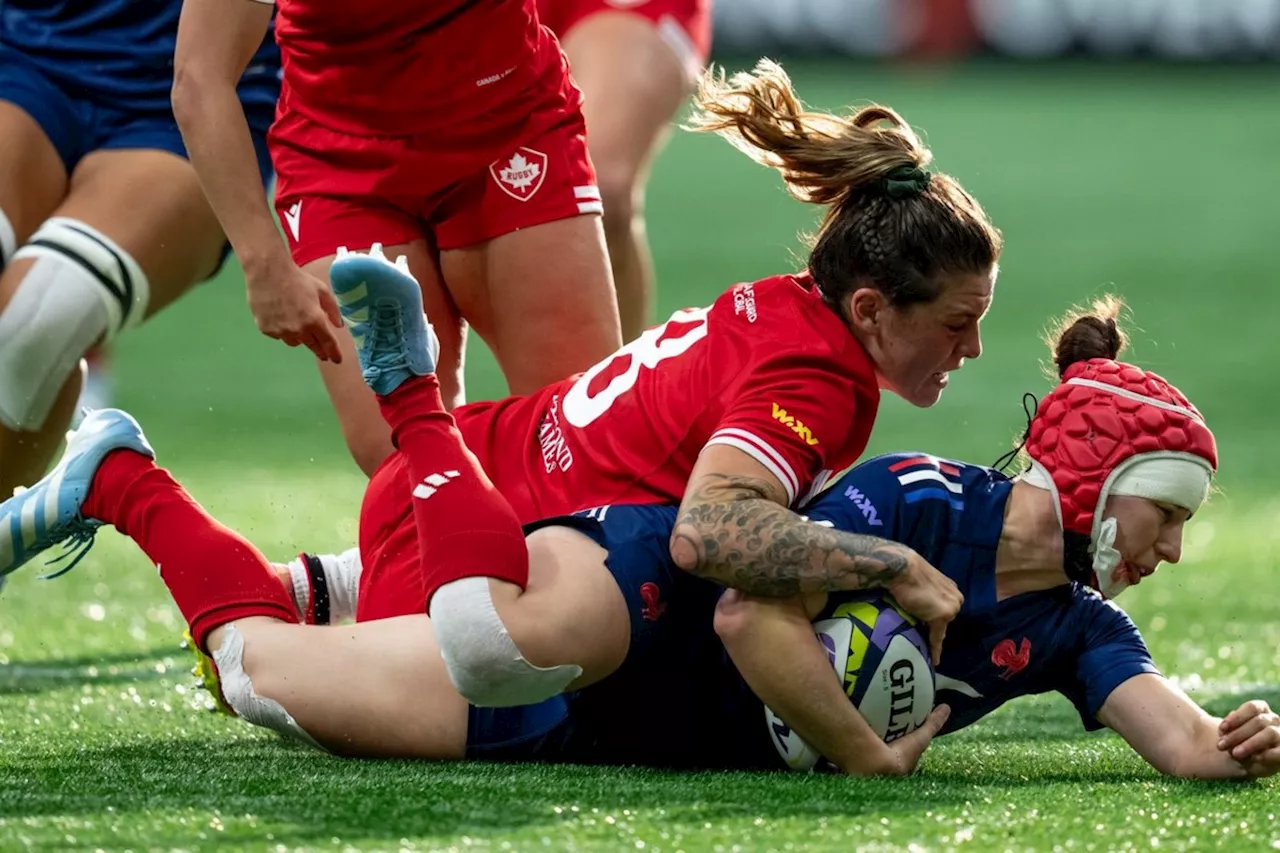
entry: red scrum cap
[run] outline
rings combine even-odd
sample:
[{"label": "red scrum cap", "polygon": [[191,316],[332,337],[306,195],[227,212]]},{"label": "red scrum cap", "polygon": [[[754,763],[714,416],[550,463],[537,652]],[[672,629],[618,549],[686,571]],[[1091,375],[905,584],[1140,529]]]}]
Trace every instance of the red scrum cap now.
[{"label": "red scrum cap", "polygon": [[1097,587],[1106,598],[1113,598],[1129,584],[1126,577],[1111,577],[1121,558],[1114,546],[1116,521],[1102,516],[1109,495],[1132,495],[1196,510],[1204,502],[1218,461],[1215,439],[1199,412],[1176,387],[1159,376],[1124,362],[1098,358],[1075,363],[1066,370],[1061,383],[1040,403],[1031,424],[1025,449],[1032,466],[1021,478],[1030,484],[1053,491],[1057,497],[1056,507],[1064,530],[1089,536]]}]

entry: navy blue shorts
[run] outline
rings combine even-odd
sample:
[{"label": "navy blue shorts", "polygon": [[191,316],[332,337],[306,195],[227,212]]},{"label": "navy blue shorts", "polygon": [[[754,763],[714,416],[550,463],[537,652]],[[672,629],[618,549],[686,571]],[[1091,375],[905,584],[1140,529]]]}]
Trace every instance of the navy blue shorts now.
[{"label": "navy blue shorts", "polygon": [[[127,110],[97,103],[89,90],[73,92],[44,73],[36,62],[10,46],[0,43],[0,99],[13,103],[33,118],[53,144],[69,174],[85,155],[99,150],[145,149],[166,151],[186,159],[187,152],[171,109]],[[272,173],[262,116],[251,116],[252,135],[260,173],[265,187]],[[72,75],[77,60],[68,58],[63,73]],[[261,114],[261,106],[254,109]]]},{"label": "navy blue shorts", "polygon": [[[620,670],[600,684],[626,680],[629,674],[654,668],[653,657],[665,654],[685,641],[670,634],[669,607],[678,607],[681,596],[677,589],[701,583],[675,566],[669,558],[669,540],[677,508],[668,506],[616,506],[590,510],[575,516],[548,519],[525,527],[526,534],[545,526],[567,526],[583,532],[607,550],[606,564],[619,586],[629,611],[631,640],[627,658]],[[537,705],[508,708],[470,708],[467,758],[498,760],[582,760],[587,750],[577,748],[585,733],[572,712],[599,687],[593,686],[577,693],[558,696]]]},{"label": "navy blue shorts", "polygon": [[[89,90],[74,92],[56,82],[33,61],[16,49],[0,42],[0,100],[11,102],[32,117],[52,143],[69,175],[86,155],[96,151],[131,149],[160,150],[187,159],[187,151],[171,109],[127,109],[101,104]],[[265,135],[270,124],[269,109],[265,103],[246,104],[259,173],[265,188],[269,184],[273,173]],[[77,60],[68,59],[61,72],[72,75]],[[219,269],[230,253],[230,245],[224,247]],[[271,93],[264,91],[259,93],[265,97]],[[168,85],[164,80],[157,85]]]},{"label": "navy blue shorts", "polygon": [[469,707],[466,758],[472,760],[510,761],[552,760],[563,754],[563,745],[574,736],[570,712],[572,695],[561,695],[534,705],[499,708],[482,708],[474,706]]}]

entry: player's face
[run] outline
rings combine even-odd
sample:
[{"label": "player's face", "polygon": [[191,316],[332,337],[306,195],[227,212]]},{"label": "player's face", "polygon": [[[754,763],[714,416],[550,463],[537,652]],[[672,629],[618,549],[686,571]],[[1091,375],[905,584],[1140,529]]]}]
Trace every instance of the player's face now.
[{"label": "player's face", "polygon": [[1184,527],[1192,513],[1185,508],[1163,502],[1132,496],[1110,496],[1104,512],[1118,521],[1115,548],[1121,553],[1121,562],[1113,571],[1113,579],[1136,586],[1144,578],[1154,573],[1161,562],[1178,563],[1181,556]]},{"label": "player's face", "polygon": [[895,393],[915,406],[928,407],[935,404],[948,384],[950,372],[959,369],[967,360],[981,355],[980,323],[989,309],[993,297],[996,272],[994,266],[987,274],[950,277],[944,284],[941,295],[931,303],[913,305],[902,309],[886,305],[879,313],[877,322],[872,326],[872,340],[864,342],[876,363],[882,387]]}]

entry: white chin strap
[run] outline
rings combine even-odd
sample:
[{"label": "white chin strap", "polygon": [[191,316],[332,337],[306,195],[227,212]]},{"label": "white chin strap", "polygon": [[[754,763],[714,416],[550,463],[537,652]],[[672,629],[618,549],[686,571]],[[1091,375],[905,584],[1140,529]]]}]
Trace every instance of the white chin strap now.
[{"label": "white chin strap", "polygon": [[1114,546],[1118,527],[1115,517],[1108,517],[1101,522],[1093,543],[1093,568],[1097,588],[1106,599],[1112,600],[1132,584],[1126,573],[1116,574],[1116,570],[1122,562],[1122,556]]}]

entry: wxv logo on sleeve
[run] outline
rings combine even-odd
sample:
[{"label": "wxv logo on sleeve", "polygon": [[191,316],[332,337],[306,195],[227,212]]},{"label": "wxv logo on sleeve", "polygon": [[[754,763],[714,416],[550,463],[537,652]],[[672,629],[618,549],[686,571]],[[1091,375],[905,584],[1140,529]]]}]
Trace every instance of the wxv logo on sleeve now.
[{"label": "wxv logo on sleeve", "polygon": [[819,445],[818,437],[814,436],[810,428],[802,421],[792,415],[784,408],[773,402],[772,407],[772,417],[790,429],[809,446]]},{"label": "wxv logo on sleeve", "polygon": [[877,510],[873,503],[857,488],[850,486],[845,491],[845,497],[859,509],[870,526],[883,526],[883,521],[879,519]]}]

